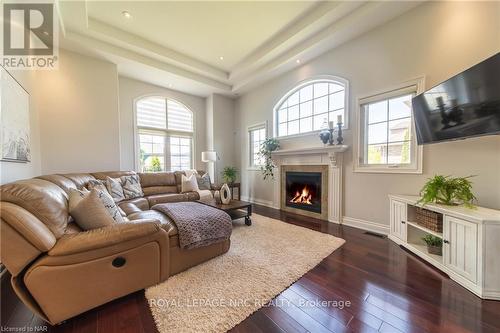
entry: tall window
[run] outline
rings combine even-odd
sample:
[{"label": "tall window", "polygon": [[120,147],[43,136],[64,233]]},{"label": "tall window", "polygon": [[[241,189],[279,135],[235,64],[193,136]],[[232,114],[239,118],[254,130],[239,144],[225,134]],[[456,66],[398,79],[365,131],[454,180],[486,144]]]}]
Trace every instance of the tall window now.
[{"label": "tall window", "polygon": [[193,165],[193,113],[186,107],[182,104],[174,100],[158,96],[142,98],[136,102],[136,115],[138,151],[138,167],[141,172],[148,172],[171,171],[191,169]]},{"label": "tall window", "polygon": [[300,85],[289,92],[279,103],[275,109],[275,130],[276,136],[282,137],[317,131],[321,130],[325,126],[332,120],[336,126],[339,115],[345,124],[345,111],[347,96],[347,81],[339,78],[334,79],[320,79],[309,81]]},{"label": "tall window", "polygon": [[410,86],[360,100],[360,112],[358,160],[356,166],[356,171],[377,172],[421,172],[421,159],[415,138],[411,99],[417,92],[417,85]]},{"label": "tall window", "polygon": [[266,139],[266,127],[265,123],[249,128],[249,146],[250,144],[249,155],[250,167],[257,167],[263,165],[264,159],[259,155],[259,151],[262,144]]}]

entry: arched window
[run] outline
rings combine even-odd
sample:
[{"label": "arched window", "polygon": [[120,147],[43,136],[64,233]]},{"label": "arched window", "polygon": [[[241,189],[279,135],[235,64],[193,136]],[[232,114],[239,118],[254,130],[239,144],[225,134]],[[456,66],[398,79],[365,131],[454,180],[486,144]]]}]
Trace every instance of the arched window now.
[{"label": "arched window", "polygon": [[185,170],[193,168],[193,113],[184,105],[172,99],[159,96],[151,96],[142,98],[136,101],[136,121],[137,145],[138,149],[137,153],[137,167],[140,172],[151,172]]},{"label": "arched window", "polygon": [[341,78],[335,77],[326,77],[307,81],[300,84],[285,95],[277,104],[275,108],[275,136],[280,137],[291,136],[320,130],[331,121],[336,125],[339,119],[345,124],[346,116],[346,107],[348,98],[347,87],[347,81]]}]

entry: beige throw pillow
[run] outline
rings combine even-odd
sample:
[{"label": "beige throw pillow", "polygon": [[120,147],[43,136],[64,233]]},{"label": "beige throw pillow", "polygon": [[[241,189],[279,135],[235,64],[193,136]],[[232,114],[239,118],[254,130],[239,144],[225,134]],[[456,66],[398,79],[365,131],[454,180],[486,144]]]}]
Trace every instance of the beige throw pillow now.
[{"label": "beige throw pillow", "polygon": [[199,191],[197,179],[195,174],[193,174],[189,177],[185,177],[187,176],[182,175],[181,186],[181,192],[183,193],[188,192]]},{"label": "beige throw pillow", "polygon": [[[97,193],[100,200],[114,221],[119,223],[124,221],[123,216],[114,201],[109,194],[104,190],[94,189]],[[81,190],[71,189],[69,195],[69,210],[70,214],[73,209],[77,206],[82,199],[91,192],[85,189]]]},{"label": "beige throw pillow", "polygon": [[107,190],[115,202],[119,202],[125,199],[125,198],[121,181],[119,178],[114,178],[106,177],[106,186]]},{"label": "beige throw pillow", "polygon": [[79,227],[85,230],[90,230],[105,227],[115,223],[115,222],[107,210],[99,197],[99,194],[97,190],[92,190],[89,194],[85,195],[70,211],[71,216],[74,218]]}]

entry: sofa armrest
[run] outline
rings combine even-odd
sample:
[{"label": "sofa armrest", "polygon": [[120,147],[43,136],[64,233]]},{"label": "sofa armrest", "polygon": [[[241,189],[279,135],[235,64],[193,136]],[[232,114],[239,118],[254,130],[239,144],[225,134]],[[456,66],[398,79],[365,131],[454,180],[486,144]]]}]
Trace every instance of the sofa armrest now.
[{"label": "sofa armrest", "polygon": [[74,254],[102,248],[118,244],[123,242],[148,236],[161,231],[160,222],[157,220],[144,220],[139,221],[118,223],[105,227],[91,230],[74,234],[65,235],[58,240],[53,248],[48,253],[49,256],[60,256]]}]

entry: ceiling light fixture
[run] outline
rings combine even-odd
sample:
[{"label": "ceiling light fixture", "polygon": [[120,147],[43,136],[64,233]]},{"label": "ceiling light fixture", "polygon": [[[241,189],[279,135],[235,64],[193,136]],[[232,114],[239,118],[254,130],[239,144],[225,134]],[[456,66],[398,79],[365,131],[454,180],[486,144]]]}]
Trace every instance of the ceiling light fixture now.
[{"label": "ceiling light fixture", "polygon": [[300,64],[301,62],[300,58],[299,60],[298,58],[296,61],[297,64]]},{"label": "ceiling light fixture", "polygon": [[219,58],[221,61],[225,59],[223,58],[225,57],[221,56]]},{"label": "ceiling light fixture", "polygon": [[122,15],[126,18],[129,19],[133,16],[129,13],[131,12],[126,11],[122,11]]}]

